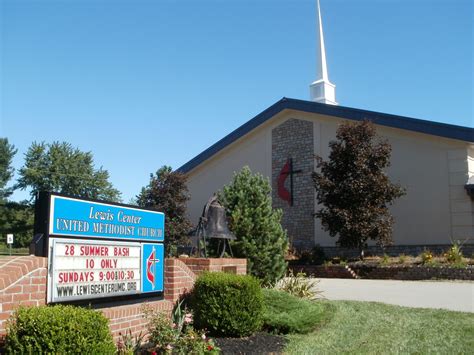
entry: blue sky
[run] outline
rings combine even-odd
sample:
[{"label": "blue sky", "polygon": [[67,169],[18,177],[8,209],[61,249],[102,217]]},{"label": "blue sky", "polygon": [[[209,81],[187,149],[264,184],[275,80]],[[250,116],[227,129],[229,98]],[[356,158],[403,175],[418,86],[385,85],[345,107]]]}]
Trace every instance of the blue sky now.
[{"label": "blue sky", "polygon": [[[284,96],[308,100],[309,86],[315,75],[315,0],[203,0],[199,1],[91,0],[64,0],[48,1],[0,0],[1,60],[0,85],[0,136],[5,136],[20,150],[13,163],[18,170],[23,163],[23,155],[32,141],[67,141],[85,151],[93,151],[97,167],[102,166],[109,171],[112,183],[122,192],[124,203],[136,195],[149,179],[149,174],[165,164],[177,168],[209,146]],[[330,80],[337,85],[336,98],[341,105],[473,127],[473,6],[471,0],[321,0],[323,22]],[[15,200],[27,197],[26,191],[14,194]]]}]

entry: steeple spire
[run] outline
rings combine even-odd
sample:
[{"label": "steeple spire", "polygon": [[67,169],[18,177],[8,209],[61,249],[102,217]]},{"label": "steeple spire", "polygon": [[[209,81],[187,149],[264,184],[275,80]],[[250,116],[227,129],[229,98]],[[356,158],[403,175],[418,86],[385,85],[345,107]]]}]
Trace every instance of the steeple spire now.
[{"label": "steeple spire", "polygon": [[317,58],[318,62],[317,67],[316,79],[310,86],[310,99],[313,101],[328,104],[337,105],[335,98],[335,85],[330,82],[329,80],[327,68],[325,48],[321,15],[319,0],[317,0]]}]

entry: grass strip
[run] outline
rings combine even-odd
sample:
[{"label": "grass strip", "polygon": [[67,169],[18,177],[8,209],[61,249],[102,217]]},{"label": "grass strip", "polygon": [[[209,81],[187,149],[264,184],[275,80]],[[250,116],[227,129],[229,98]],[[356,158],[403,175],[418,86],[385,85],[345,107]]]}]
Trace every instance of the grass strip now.
[{"label": "grass strip", "polygon": [[410,308],[370,302],[340,301],[318,301],[322,304],[329,303],[334,307],[334,314],[325,326],[311,333],[303,335],[289,335],[286,353],[291,354],[316,354],[321,353],[370,354],[425,353],[448,354],[457,354],[472,353],[474,346],[474,314],[443,310]]}]

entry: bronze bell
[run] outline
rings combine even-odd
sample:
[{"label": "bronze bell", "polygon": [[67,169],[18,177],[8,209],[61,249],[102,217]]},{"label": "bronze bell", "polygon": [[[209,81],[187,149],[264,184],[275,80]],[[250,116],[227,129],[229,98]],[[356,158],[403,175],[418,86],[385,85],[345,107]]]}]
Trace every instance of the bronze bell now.
[{"label": "bronze bell", "polygon": [[206,242],[207,239],[213,238],[220,239],[217,248],[218,253],[222,258],[225,254],[226,248],[227,245],[231,256],[233,255],[229,240],[235,240],[236,238],[228,228],[227,223],[225,209],[219,202],[217,196],[213,195],[209,200],[204,207],[203,212],[195,232],[194,232],[197,238],[198,250],[199,256],[207,257]]},{"label": "bronze bell", "polygon": [[207,238],[215,238],[224,239],[235,240],[236,238],[228,228],[226,218],[225,208],[215,199],[209,206],[206,217],[207,221],[205,229],[205,234]]}]

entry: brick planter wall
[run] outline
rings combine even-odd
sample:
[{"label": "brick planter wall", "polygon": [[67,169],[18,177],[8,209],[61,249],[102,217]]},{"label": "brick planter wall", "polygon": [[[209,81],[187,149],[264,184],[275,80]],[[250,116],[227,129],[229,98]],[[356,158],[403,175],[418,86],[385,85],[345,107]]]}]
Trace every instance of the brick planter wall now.
[{"label": "brick planter wall", "polygon": [[207,259],[199,258],[180,258],[179,261],[183,262],[193,272],[198,275],[204,271],[221,272],[226,272],[238,274],[246,274],[247,263],[247,259],[240,259],[218,258]]},{"label": "brick planter wall", "polygon": [[300,271],[305,272],[308,276],[312,276],[322,278],[351,278],[374,279],[414,280],[427,280],[436,279],[459,280],[474,280],[474,267],[470,266],[466,268],[442,267],[432,267],[413,265],[392,265],[388,266],[372,265],[357,265],[351,264],[346,266],[336,265],[330,265],[326,266],[320,265],[291,265],[290,268],[295,273]]},{"label": "brick planter wall", "polygon": [[[183,294],[192,290],[197,275],[204,271],[225,271],[246,274],[246,259],[200,259],[196,258],[180,259],[169,258],[165,260],[165,278],[164,283],[165,291],[163,300],[152,299],[143,299],[112,302],[94,305],[94,308],[100,310],[110,321],[109,325],[115,340],[119,339],[121,333],[131,330],[133,336],[146,331],[146,320],[143,313],[143,306],[146,305],[153,309],[170,313],[175,303]],[[0,258],[0,339],[5,335],[6,327],[6,322],[16,308],[20,306],[38,306],[46,304],[47,263],[47,259],[33,256]]]},{"label": "brick planter wall", "polygon": [[[424,250],[429,250],[436,255],[440,255],[446,252],[451,246],[451,244],[437,244],[433,245],[396,245],[388,246],[383,249],[378,246],[369,246],[365,251],[366,256],[372,255],[373,256],[382,256],[386,254],[390,256],[398,256],[401,254],[416,256],[420,255]],[[358,258],[359,254],[359,250],[339,247],[329,247],[320,247],[324,250],[326,257],[330,258],[335,257],[354,258]],[[462,244],[462,251],[465,256],[469,256],[474,255],[474,244]]]},{"label": "brick planter wall", "polygon": [[9,257],[0,258],[0,335],[5,332],[6,322],[14,310],[20,306],[37,306],[44,305],[46,301],[46,292],[47,262],[46,258],[27,256]]},{"label": "brick planter wall", "polygon": [[336,265],[325,266],[321,265],[290,265],[289,268],[291,270],[295,273],[302,272],[306,273],[307,276],[312,276],[320,278],[357,278],[355,274],[348,266]]},{"label": "brick planter wall", "polygon": [[438,279],[461,280],[474,280],[474,267],[461,268],[445,267],[435,267],[419,266],[415,265],[411,266],[396,265],[390,266],[377,266],[355,265],[351,267],[359,277],[367,279],[383,279],[406,280],[423,280]]}]

